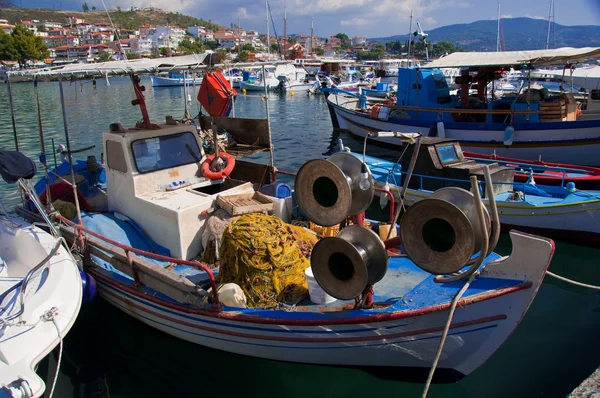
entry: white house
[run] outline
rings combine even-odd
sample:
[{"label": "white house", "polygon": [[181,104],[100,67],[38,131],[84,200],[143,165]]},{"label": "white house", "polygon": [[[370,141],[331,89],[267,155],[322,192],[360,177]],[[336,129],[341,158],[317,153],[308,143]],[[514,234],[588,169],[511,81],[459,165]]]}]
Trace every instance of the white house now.
[{"label": "white house", "polygon": [[185,39],[185,30],[181,28],[172,26],[157,26],[155,30],[154,34],[152,38],[153,44],[157,47],[169,47],[173,49],[176,49],[181,41]]}]

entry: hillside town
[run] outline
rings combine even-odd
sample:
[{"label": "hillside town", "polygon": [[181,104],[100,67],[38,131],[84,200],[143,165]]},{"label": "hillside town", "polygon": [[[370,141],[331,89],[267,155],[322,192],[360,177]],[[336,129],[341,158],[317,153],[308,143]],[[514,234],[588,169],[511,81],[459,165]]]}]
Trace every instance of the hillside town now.
[{"label": "hillside town", "polygon": [[376,42],[367,42],[366,38],[357,36],[350,38],[343,33],[326,38],[311,35],[299,34],[284,35],[280,37],[270,37],[255,30],[244,30],[232,24],[230,28],[211,30],[203,26],[177,26],[171,25],[153,26],[145,24],[136,29],[116,29],[107,22],[90,23],[79,17],[70,17],[63,22],[33,20],[22,20],[16,25],[12,25],[5,19],[0,19],[0,28],[9,35],[16,26],[21,25],[43,41],[47,47],[47,56],[42,60],[30,60],[29,64],[59,64],[71,62],[87,62],[167,56],[181,55],[209,51],[222,51],[230,60],[243,61],[258,61],[276,58],[295,59],[316,56],[348,58],[356,58],[360,52],[367,52],[382,46]]}]

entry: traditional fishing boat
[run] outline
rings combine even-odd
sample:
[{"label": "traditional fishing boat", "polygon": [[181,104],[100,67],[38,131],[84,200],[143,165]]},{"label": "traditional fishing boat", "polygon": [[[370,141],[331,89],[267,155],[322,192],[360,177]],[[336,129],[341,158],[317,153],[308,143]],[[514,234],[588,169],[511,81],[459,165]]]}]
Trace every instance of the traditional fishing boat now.
[{"label": "traditional fishing boat", "polygon": [[[111,304],[149,325],[190,342],[231,352],[276,360],[362,368],[377,371],[396,369],[398,379],[449,381],[460,379],[482,365],[512,333],[534,299],[553,254],[553,241],[512,231],[513,253],[507,258],[493,253],[500,231],[494,206],[489,214],[478,199],[478,191],[455,190],[461,201],[454,206],[455,198],[429,199],[407,211],[421,221],[400,224],[403,252],[397,239],[382,239],[364,224],[364,212],[374,197],[374,178],[366,165],[350,154],[341,153],[306,163],[296,175],[294,195],[301,210],[312,223],[328,227],[343,224],[336,236],[319,239],[305,228],[288,224],[292,198],[288,195],[266,195],[255,190],[273,184],[278,173],[274,167],[268,120],[204,116],[195,121],[151,123],[146,111],[141,122],[129,130],[115,123],[102,135],[106,162],[63,163],[55,173],[71,170],[89,185],[72,196],[83,199],[91,206],[72,220],[60,215],[60,229],[75,246],[81,236],[85,237],[85,247],[79,246],[94,261],[89,270],[97,279],[100,295]],[[214,139],[215,154],[206,155],[198,130],[227,131],[237,143],[223,150]],[[459,234],[455,246],[449,248],[434,227],[444,217]],[[260,165],[239,159],[243,155],[263,150],[271,151],[270,165]],[[135,103],[145,110],[143,90],[134,76]],[[34,210],[20,207],[19,213],[36,218]],[[421,138],[417,135],[402,136],[406,142]],[[419,209],[435,216],[421,218]],[[398,214],[389,224],[396,226]],[[45,189],[43,179],[37,189]]]},{"label": "traditional fishing boat", "polygon": [[[64,241],[53,228],[52,223],[46,218],[44,225],[54,231],[54,235],[9,214],[5,207],[0,202],[0,397],[41,397],[46,387],[44,380],[35,371],[38,363],[56,347],[60,345],[76,319],[82,302],[82,280],[79,267],[66,246]],[[0,172],[7,183],[18,183],[28,194],[34,192],[24,181],[33,177],[36,169],[34,163],[19,152],[0,151]],[[88,293],[94,282],[83,274]],[[52,383],[52,391],[55,385],[56,378]]]},{"label": "traditional fishing boat", "polygon": [[[414,171],[406,193],[406,203],[410,205],[433,195],[439,188],[452,186],[468,187],[470,175],[482,175],[482,169],[486,164],[491,168],[494,197],[503,227],[507,231],[514,228],[551,237],[567,242],[595,246],[600,243],[600,191],[581,190],[572,182],[552,186],[540,184],[537,176],[540,175],[540,181],[544,179],[544,173],[538,174],[520,173],[528,176],[528,181],[519,183],[514,181],[515,173],[509,162],[480,162],[478,158],[470,159],[464,155],[457,140],[428,137],[424,137],[420,149],[408,148],[406,154],[407,158],[398,163],[367,156],[365,161],[372,171],[379,186],[389,185],[391,191],[398,192],[405,180],[404,176],[410,165],[410,156],[413,150],[418,150],[420,160]],[[483,201],[490,200],[488,195]]]},{"label": "traditional fishing boat", "polygon": [[[341,91],[330,93],[327,100],[334,127],[364,138],[368,133],[382,131],[415,132],[428,136],[446,137],[459,140],[466,151],[488,154],[495,152],[500,156],[530,160],[541,159],[552,162],[583,165],[600,165],[597,155],[600,145],[600,95],[593,91],[585,103],[578,104],[571,93],[565,93],[560,96],[549,97],[544,90],[528,89],[528,84],[522,85],[523,92],[491,101],[487,100],[486,89],[487,83],[501,77],[503,71],[511,68],[530,70],[535,67],[587,59],[600,54],[600,48],[563,48],[551,50],[484,53],[455,53],[431,62],[426,68],[410,67],[399,69],[397,97],[396,102],[384,105],[385,110],[380,113],[372,110],[372,106],[360,98]],[[462,74],[455,79],[462,93],[458,96],[451,95],[444,75],[439,68],[462,67]],[[399,142],[388,138],[375,138],[382,143],[398,147]],[[471,83],[477,83],[477,97],[468,96]]]}]

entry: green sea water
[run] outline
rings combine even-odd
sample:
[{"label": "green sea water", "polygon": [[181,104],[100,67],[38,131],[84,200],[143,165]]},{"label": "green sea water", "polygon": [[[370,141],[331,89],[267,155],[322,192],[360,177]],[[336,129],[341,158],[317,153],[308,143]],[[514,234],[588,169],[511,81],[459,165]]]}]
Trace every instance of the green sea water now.
[{"label": "green sea water", "polygon": [[[153,329],[97,299],[83,309],[71,332],[66,337],[55,397],[389,397],[419,397],[424,385],[382,379],[360,370],[277,362],[241,356],[193,345]],[[600,293],[577,287],[547,277],[524,319],[511,337],[489,361],[468,377],[455,384],[433,385],[429,397],[564,397],[600,364]],[[307,160],[324,157],[337,147],[338,138],[355,150],[362,149],[362,143],[345,134],[334,133],[324,99],[299,93],[294,96],[271,94],[269,102],[276,166],[283,170],[295,170]],[[113,121],[129,126],[140,118],[138,109],[128,104],[134,97],[128,78],[111,78],[109,87],[104,80],[99,80],[95,91],[90,83],[64,82],[68,125],[73,149],[96,144],[94,153],[98,158],[101,151],[101,134]],[[557,242],[555,255],[550,267],[554,273],[600,286],[600,250]],[[40,151],[33,83],[13,84],[18,133],[22,151],[36,159]],[[51,148],[52,137],[57,145],[65,142],[57,82],[39,84],[46,147]],[[150,88],[149,79],[144,78],[150,115],[155,122],[169,114],[180,119],[183,115],[184,103],[183,88]],[[13,150],[14,144],[6,88],[4,84],[0,88],[0,148]],[[235,103],[236,116],[265,117],[265,102],[259,99],[240,96]],[[15,189],[1,183],[0,197],[5,205],[19,204],[20,196]],[[55,372],[56,352],[40,364],[38,372],[50,381]],[[367,150],[373,156],[398,156],[396,152],[374,146]],[[500,254],[510,254],[510,238],[503,234],[497,249]],[[199,108],[192,93],[192,114],[197,113]],[[252,158],[265,163],[269,155],[261,154]]]}]

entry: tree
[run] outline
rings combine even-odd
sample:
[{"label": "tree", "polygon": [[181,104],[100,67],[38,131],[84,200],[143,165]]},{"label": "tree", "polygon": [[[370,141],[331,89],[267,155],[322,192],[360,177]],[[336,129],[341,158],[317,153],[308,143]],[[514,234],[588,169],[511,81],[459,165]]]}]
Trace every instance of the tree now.
[{"label": "tree", "polygon": [[168,56],[168,55],[170,51],[167,47],[160,47],[159,52],[161,56],[166,56],[164,57]]},{"label": "tree", "polygon": [[13,61],[18,58],[18,53],[16,49],[14,39],[11,35],[4,32],[4,30],[0,30],[0,60]]},{"label": "tree", "polygon": [[98,62],[105,62],[112,61],[113,59],[112,55],[108,52],[106,51],[104,51],[100,53],[98,58]]},{"label": "tree", "polygon": [[243,50],[238,54],[238,62],[247,62],[249,58],[249,54],[247,51]]},{"label": "tree", "polygon": [[195,54],[202,53],[203,51],[203,47],[202,43],[198,42],[193,42],[189,40],[185,39],[180,42],[178,46],[178,51],[183,53],[187,55],[191,54]]},{"label": "tree", "polygon": [[323,56],[324,54],[324,49],[319,47],[315,49],[315,52],[317,56]]},{"label": "tree", "polygon": [[294,37],[289,37],[288,39],[288,43],[291,44],[296,44],[297,42],[296,38]]},{"label": "tree", "polygon": [[83,12],[87,12],[89,11],[89,7],[87,3],[88,2],[84,2],[82,5]]},{"label": "tree", "polygon": [[38,32],[47,32],[47,29],[45,25],[38,25],[37,28]]},{"label": "tree", "polygon": [[141,58],[141,56],[139,54],[127,51],[126,54],[128,60],[133,60]]},{"label": "tree", "polygon": [[279,50],[279,44],[276,42],[271,44],[270,49],[273,52],[278,52]]},{"label": "tree", "polygon": [[41,38],[34,35],[32,31],[19,24],[12,30],[11,35],[14,41],[14,46],[17,54],[16,59],[21,67],[25,65],[28,60],[40,60],[49,56],[48,47],[43,42]]},{"label": "tree", "polygon": [[334,36],[339,39],[342,43],[351,41],[350,40],[350,39],[346,34],[342,33],[339,33]]},{"label": "tree", "polygon": [[253,52],[255,51],[254,47],[249,43],[243,43],[245,44],[241,45],[241,49],[242,51]]},{"label": "tree", "polygon": [[214,40],[206,40],[205,39],[204,44],[208,49],[212,50],[216,50],[218,47],[218,42]]},{"label": "tree", "polygon": [[91,9],[93,10],[91,11],[93,11],[97,10],[96,9],[95,5],[94,7],[93,5]]}]

